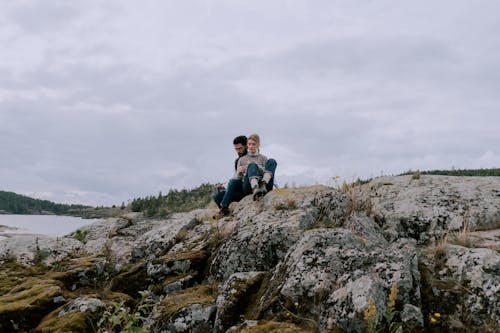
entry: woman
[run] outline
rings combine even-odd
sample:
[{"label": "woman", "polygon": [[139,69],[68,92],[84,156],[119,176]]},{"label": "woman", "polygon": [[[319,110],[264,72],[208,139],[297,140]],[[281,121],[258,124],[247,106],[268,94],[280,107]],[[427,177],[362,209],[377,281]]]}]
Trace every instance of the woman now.
[{"label": "woman", "polygon": [[239,159],[237,166],[237,178],[243,181],[243,191],[245,195],[252,193],[255,201],[273,189],[274,175],[276,169],[277,163],[274,159],[269,159],[259,151],[260,145],[260,137],[256,134],[251,134],[247,140],[247,154]]}]

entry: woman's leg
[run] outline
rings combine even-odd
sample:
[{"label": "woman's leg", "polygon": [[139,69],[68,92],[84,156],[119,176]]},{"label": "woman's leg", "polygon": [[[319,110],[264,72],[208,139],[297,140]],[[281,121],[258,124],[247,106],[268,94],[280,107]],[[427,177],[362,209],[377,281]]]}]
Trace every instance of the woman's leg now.
[{"label": "woman's leg", "polygon": [[260,172],[258,165],[254,163],[250,163],[247,167],[247,168],[243,183],[243,193],[246,195],[253,193],[253,189],[258,188],[259,181],[261,177]]},{"label": "woman's leg", "polygon": [[274,176],[277,165],[277,162],[273,159],[268,159],[265,165],[263,180],[266,184],[266,187],[267,191],[271,191],[273,189],[274,181]]}]

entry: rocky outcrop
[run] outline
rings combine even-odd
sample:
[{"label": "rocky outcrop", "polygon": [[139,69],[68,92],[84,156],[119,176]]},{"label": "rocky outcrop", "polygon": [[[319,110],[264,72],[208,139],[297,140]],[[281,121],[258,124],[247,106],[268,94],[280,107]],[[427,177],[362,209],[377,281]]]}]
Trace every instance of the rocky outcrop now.
[{"label": "rocky outcrop", "polygon": [[427,175],[418,177],[410,176],[380,177],[363,186],[359,189],[360,197],[364,200],[370,200],[372,214],[377,223],[382,227],[389,238],[411,237],[424,244],[432,241],[435,236],[439,236],[449,231],[458,230],[466,226],[472,230],[486,230],[500,228],[500,186],[499,177],[467,177],[439,176]]},{"label": "rocky outcrop", "polygon": [[378,178],[367,184],[336,189],[323,186],[273,190],[257,203],[249,196],[232,206],[232,215],[219,220],[213,220],[215,209],[203,209],[155,220],[147,219],[137,214],[99,221],[63,238],[27,236],[0,240],[0,259],[2,263],[0,294],[0,324],[3,330],[44,332],[87,331],[102,322],[108,331],[139,327],[155,332],[367,332],[376,330],[397,332],[496,332],[500,316],[500,263],[498,229],[500,222],[500,178],[422,176],[418,179],[403,176]]}]

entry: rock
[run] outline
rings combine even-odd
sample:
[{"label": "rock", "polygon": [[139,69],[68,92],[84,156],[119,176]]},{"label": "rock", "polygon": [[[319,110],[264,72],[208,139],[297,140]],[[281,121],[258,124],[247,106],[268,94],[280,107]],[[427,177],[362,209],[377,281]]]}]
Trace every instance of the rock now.
[{"label": "rock", "polygon": [[41,235],[19,235],[15,237],[3,239],[0,240],[0,257],[10,257],[25,265],[33,265],[39,263],[43,263],[47,265],[51,265],[56,262],[62,260],[71,254],[78,253],[82,250],[83,244],[75,239],[63,237],[52,237]]},{"label": "rock", "polygon": [[147,272],[148,276],[156,280],[164,279],[166,277],[170,275],[174,275],[186,273],[190,271],[199,272],[203,271],[203,270],[206,265],[208,254],[205,250],[195,250],[193,251],[188,251],[172,254],[168,254],[148,262],[147,267]]},{"label": "rock", "polygon": [[201,284],[200,286],[190,288],[167,296],[161,303],[158,309],[158,312],[155,317],[153,326],[158,328],[158,330],[165,330],[172,333],[185,332],[211,332],[216,309],[212,287]]},{"label": "rock", "polygon": [[179,232],[193,227],[198,221],[198,216],[204,214],[206,210],[197,210],[187,213],[178,213],[174,214],[168,218],[159,220],[137,220],[138,217],[130,218],[113,218],[96,222],[80,229],[86,234],[86,241],[84,245],[84,249],[87,253],[92,254],[105,253],[109,260],[119,265],[123,265],[135,260],[144,258],[151,254],[153,256],[165,254],[176,242],[176,237]]},{"label": "rock", "polygon": [[252,302],[255,295],[260,287],[262,282],[266,275],[266,272],[247,272],[243,273],[235,273],[229,278],[219,290],[216,303],[217,311],[215,321],[215,332],[224,332],[239,321],[243,309],[247,309]]},{"label": "rock", "polygon": [[424,322],[422,313],[420,308],[415,306],[411,304],[405,304],[402,311],[400,315],[403,326],[405,332],[421,332],[424,327]]},{"label": "rock", "polygon": [[404,237],[412,237],[424,245],[436,237],[451,230],[458,230],[466,225],[470,228],[476,230],[498,229],[500,218],[500,197],[497,192],[500,187],[500,177],[462,177],[423,175],[418,179],[412,179],[412,176],[380,177],[375,179],[361,187],[361,195],[371,201],[373,215],[386,232],[386,236],[392,239]]},{"label": "rock", "polygon": [[208,214],[207,210],[203,210],[199,209],[188,213],[176,213],[156,226],[156,227],[145,233],[138,234],[137,242],[135,246],[142,248],[146,256],[157,257],[164,255],[178,242],[179,233],[183,233],[197,225],[200,221],[200,217]]},{"label": "rock", "polygon": [[196,272],[189,274],[191,273],[181,274],[177,275],[166,278],[161,284],[163,293],[166,295],[170,294],[174,292],[182,290],[192,286],[194,284],[195,280],[198,275],[197,272]]},{"label": "rock", "polygon": [[447,272],[442,274],[442,276],[450,276],[463,290],[463,307],[459,310],[464,321],[478,327],[483,326],[487,326],[490,320],[500,323],[500,254],[490,249],[469,249],[459,246],[447,245],[447,259],[445,265]]},{"label": "rock", "polygon": [[[99,320],[112,320],[112,315],[103,315],[101,303],[120,312],[122,318],[135,318],[140,328],[169,332],[365,332],[369,326],[378,331],[395,331],[399,333],[427,331],[472,332],[496,332],[500,318],[499,214],[500,180],[470,177],[433,177],[424,175],[419,180],[407,176],[378,178],[365,185],[347,186],[341,191],[323,186],[273,190],[256,203],[250,195],[231,205],[232,214],[217,221],[212,218],[217,209],[202,209],[157,220],[146,219],[138,215],[102,220],[63,238],[24,236],[0,241],[0,331],[85,332],[93,329]],[[137,319],[138,309],[142,311],[145,319]],[[116,328],[122,324],[109,324]]]},{"label": "rock", "polygon": [[148,287],[150,281],[148,279],[146,268],[144,263],[137,263],[131,267],[123,270],[123,272],[117,274],[110,282],[110,290],[117,292],[122,292],[137,298],[139,295],[139,291],[146,290]]},{"label": "rock", "polygon": [[81,257],[67,260],[59,263],[53,267],[54,269],[46,275],[55,280],[61,281],[68,290],[75,290],[84,287],[93,287],[102,283],[107,277],[105,270],[101,267],[105,267],[105,259],[97,256],[89,256],[85,257]]},{"label": "rock", "polygon": [[[262,332],[283,333],[311,333],[315,331],[305,329],[291,323],[271,321],[260,321],[248,320],[243,323],[239,325],[232,327],[225,332],[230,333],[258,333]],[[332,331],[332,333],[337,333],[335,332]]]},{"label": "rock", "polygon": [[404,239],[392,244],[372,238],[356,235],[346,229],[315,229],[306,232],[301,239],[290,251],[286,258],[276,269],[260,304],[261,315],[270,312],[274,313],[282,307],[299,316],[319,318],[317,324],[321,330],[339,328],[349,332],[363,332],[365,328],[363,315],[371,297],[378,309],[378,315],[375,319],[377,323],[381,321],[381,314],[386,311],[388,296],[392,285],[396,284],[398,291],[398,304],[409,304],[420,305],[419,278],[415,241]]},{"label": "rock", "polygon": [[420,263],[423,280],[422,287],[425,311],[431,315],[436,312],[440,314],[440,318],[436,320],[438,324],[450,327],[455,327],[455,331],[462,332],[496,332],[497,323],[500,322],[500,301],[499,297],[500,291],[500,254],[490,249],[483,248],[471,249],[456,245],[446,244],[444,251],[444,256],[437,257],[434,251],[423,252]]},{"label": "rock", "polygon": [[62,295],[62,284],[56,280],[37,278],[28,278],[27,280],[11,289],[9,292],[0,297],[0,331],[7,332],[12,332],[22,330],[30,330],[36,326],[40,319],[60,305],[54,301],[61,299],[58,297]]},{"label": "rock", "polygon": [[76,332],[81,332],[83,333],[95,330],[95,323],[101,311],[104,309],[105,305],[100,299],[94,298],[79,297],[60,308],[54,311],[43,319],[33,332],[38,333],[53,333]]},{"label": "rock", "polygon": [[[224,241],[212,263],[211,271],[217,279],[225,280],[234,273],[238,272],[261,271],[270,271],[282,260],[290,248],[299,240],[305,229],[313,228],[316,223],[332,225],[344,220],[347,209],[347,200],[344,194],[338,191],[324,187],[307,188],[302,191],[285,189],[271,192],[264,197],[261,202],[253,202],[251,196],[244,197],[233,214],[237,222],[237,226],[229,238]],[[282,209],[283,202],[287,202],[290,207],[286,209]],[[288,202],[293,199],[293,204]]]}]

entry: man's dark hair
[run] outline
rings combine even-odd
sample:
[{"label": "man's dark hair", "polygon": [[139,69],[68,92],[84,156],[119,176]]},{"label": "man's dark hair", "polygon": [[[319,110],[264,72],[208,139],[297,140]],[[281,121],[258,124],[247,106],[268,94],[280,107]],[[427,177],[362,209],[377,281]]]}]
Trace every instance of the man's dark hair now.
[{"label": "man's dark hair", "polygon": [[233,143],[234,145],[239,144],[245,145],[246,147],[247,143],[247,137],[245,136],[236,136],[238,137],[234,138]]}]

